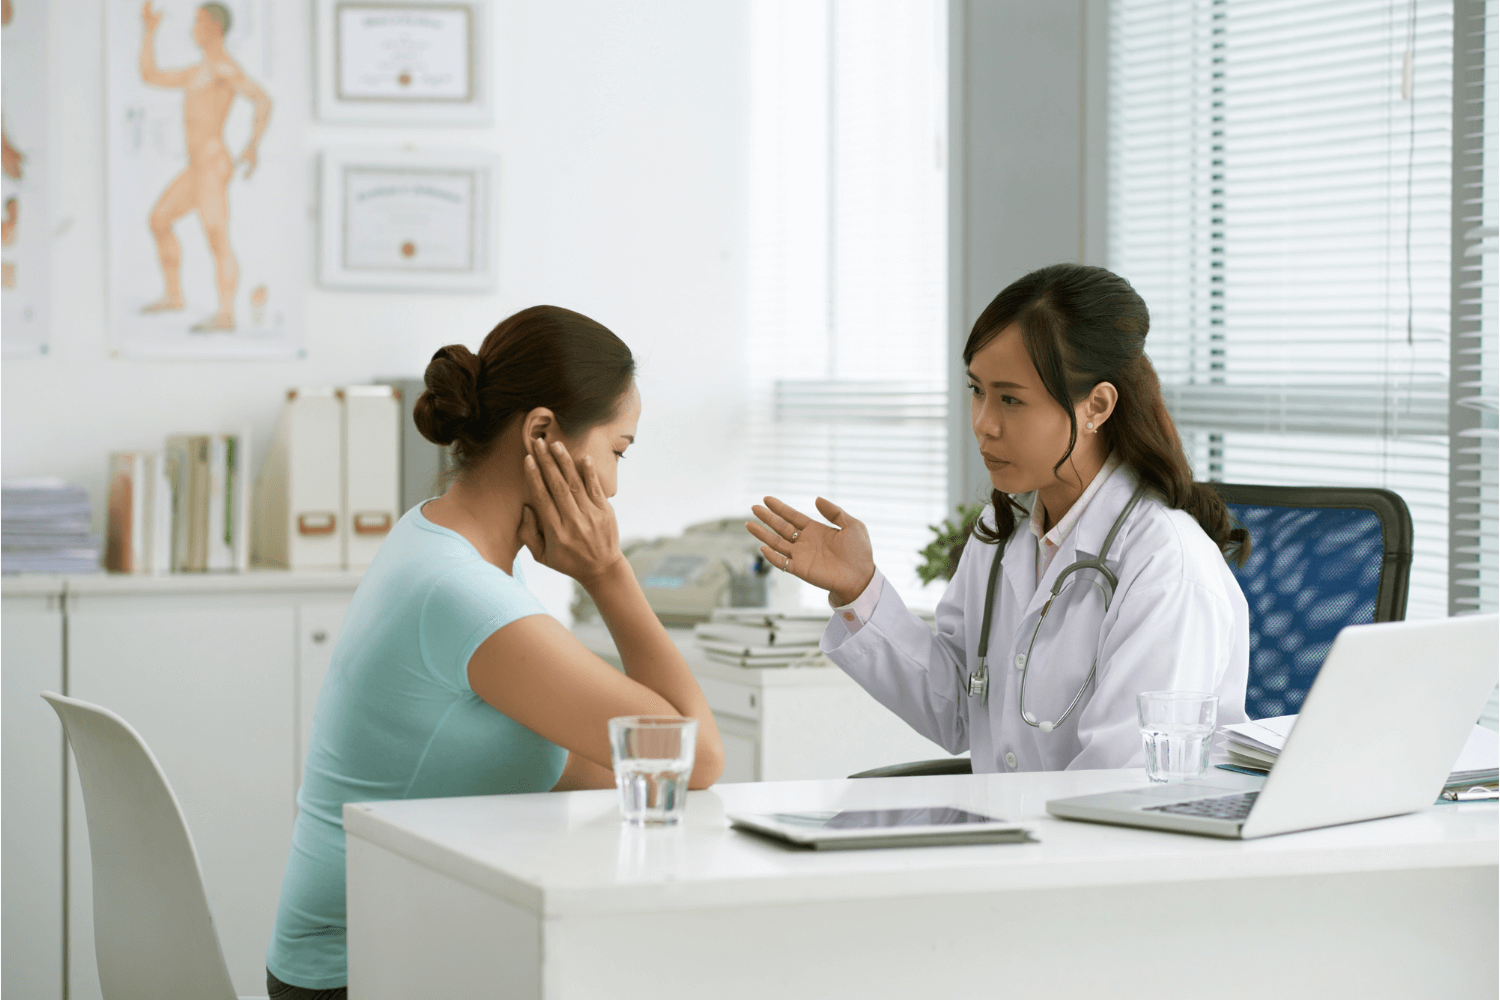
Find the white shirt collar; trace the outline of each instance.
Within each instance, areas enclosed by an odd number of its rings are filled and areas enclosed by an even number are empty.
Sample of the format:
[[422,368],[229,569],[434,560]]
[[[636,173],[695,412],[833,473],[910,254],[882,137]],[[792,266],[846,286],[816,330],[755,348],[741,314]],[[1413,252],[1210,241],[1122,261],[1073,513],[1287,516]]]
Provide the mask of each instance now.
[[1121,465],[1123,461],[1117,452],[1112,452],[1102,467],[1068,511],[1050,530],[1044,532],[1042,527],[1045,514],[1044,507],[1039,498],[1033,503],[1029,523],[1032,534],[1040,545],[1055,552],[1076,526],[1089,504],[1102,486]]

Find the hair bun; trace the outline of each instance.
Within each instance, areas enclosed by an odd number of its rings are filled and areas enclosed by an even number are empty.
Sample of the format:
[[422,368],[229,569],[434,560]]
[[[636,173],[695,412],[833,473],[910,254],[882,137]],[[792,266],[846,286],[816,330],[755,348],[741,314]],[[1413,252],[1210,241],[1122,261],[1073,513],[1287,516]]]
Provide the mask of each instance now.
[[448,446],[460,439],[471,439],[474,426],[481,416],[478,389],[481,360],[464,345],[454,344],[439,349],[433,356],[424,374],[425,390],[414,404],[413,417],[417,429],[428,440],[440,446]]

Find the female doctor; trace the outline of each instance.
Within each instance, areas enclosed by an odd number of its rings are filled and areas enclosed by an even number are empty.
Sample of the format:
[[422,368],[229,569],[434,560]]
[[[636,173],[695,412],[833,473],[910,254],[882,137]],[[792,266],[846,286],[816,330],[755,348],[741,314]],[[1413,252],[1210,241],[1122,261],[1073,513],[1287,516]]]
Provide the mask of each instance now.
[[936,612],[936,634],[907,608],[875,567],[865,525],[822,497],[816,503],[832,528],[771,497],[751,509],[763,524],[747,523],[771,563],[829,592],[835,612],[821,643],[824,652],[871,694],[923,735],[955,754],[970,750],[975,772],[1113,768],[1142,765],[1136,696],[1145,690],[1187,690],[1217,693],[1219,723],[1243,722],[1248,663],[1247,604],[1225,560],[1248,556],[1248,534],[1231,526],[1225,505],[1208,486],[1195,483],[1144,347],[1149,321],[1146,305],[1127,281],[1104,269],[1064,263],[1036,270],[1007,287],[977,319],[964,349],[973,431],[994,489]]

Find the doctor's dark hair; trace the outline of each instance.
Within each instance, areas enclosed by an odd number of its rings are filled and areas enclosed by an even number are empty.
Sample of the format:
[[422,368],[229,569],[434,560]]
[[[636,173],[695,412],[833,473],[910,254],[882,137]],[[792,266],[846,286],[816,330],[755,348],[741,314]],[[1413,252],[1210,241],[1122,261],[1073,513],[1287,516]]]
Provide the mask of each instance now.
[[[1060,468],[1071,456],[1079,435],[1074,407],[1101,382],[1110,382],[1119,393],[1115,409],[1099,430],[1108,451],[1114,451],[1169,508],[1187,511],[1227,557],[1242,565],[1251,548],[1247,529],[1233,525],[1224,502],[1208,484],[1195,482],[1178,433],[1164,403],[1157,375],[1144,349],[1150,319],[1147,306],[1128,281],[1103,268],[1074,264],[1057,264],[1030,272],[1003,290],[976,320],[962,354],[967,366],[977,352],[1012,324],[1018,325],[1029,356],[1050,396],[1066,411],[1070,422],[1070,444],[1053,469]],[[976,524],[975,535],[988,544],[1006,540],[1015,529],[1018,506],[1009,496],[996,489],[991,493],[997,528]]]
[[564,434],[572,437],[612,418],[633,382],[636,367],[631,351],[614,333],[590,318],[560,307],[541,305],[523,310],[502,321],[487,335],[476,355],[461,343],[445,346],[434,354],[424,374],[425,390],[413,405],[414,424],[428,441],[450,447],[456,474],[461,474],[486,455],[501,432],[516,418],[540,406],[553,411]]

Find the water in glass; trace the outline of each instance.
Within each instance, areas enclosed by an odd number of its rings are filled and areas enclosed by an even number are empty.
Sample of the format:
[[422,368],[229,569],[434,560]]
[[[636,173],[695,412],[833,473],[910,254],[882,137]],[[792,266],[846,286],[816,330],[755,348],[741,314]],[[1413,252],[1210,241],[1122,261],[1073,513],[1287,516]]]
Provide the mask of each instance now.
[[1172,782],[1196,779],[1205,773],[1208,766],[1213,726],[1166,723],[1159,723],[1141,728],[1147,775],[1152,782]]
[[608,724],[614,770],[619,791],[622,821],[637,825],[671,825],[680,821],[685,809],[690,775],[694,767],[697,721],[689,718],[653,716],[634,716],[612,718]]
[[622,818],[627,822],[644,825],[661,825],[677,823],[682,814],[693,764],[692,759],[637,759],[615,760],[614,768],[621,799]]
[[1217,719],[1217,698],[1213,693],[1182,691],[1156,691],[1139,693],[1137,700],[1147,776],[1152,782],[1172,782],[1196,779],[1205,773],[1209,764],[1210,746]]

